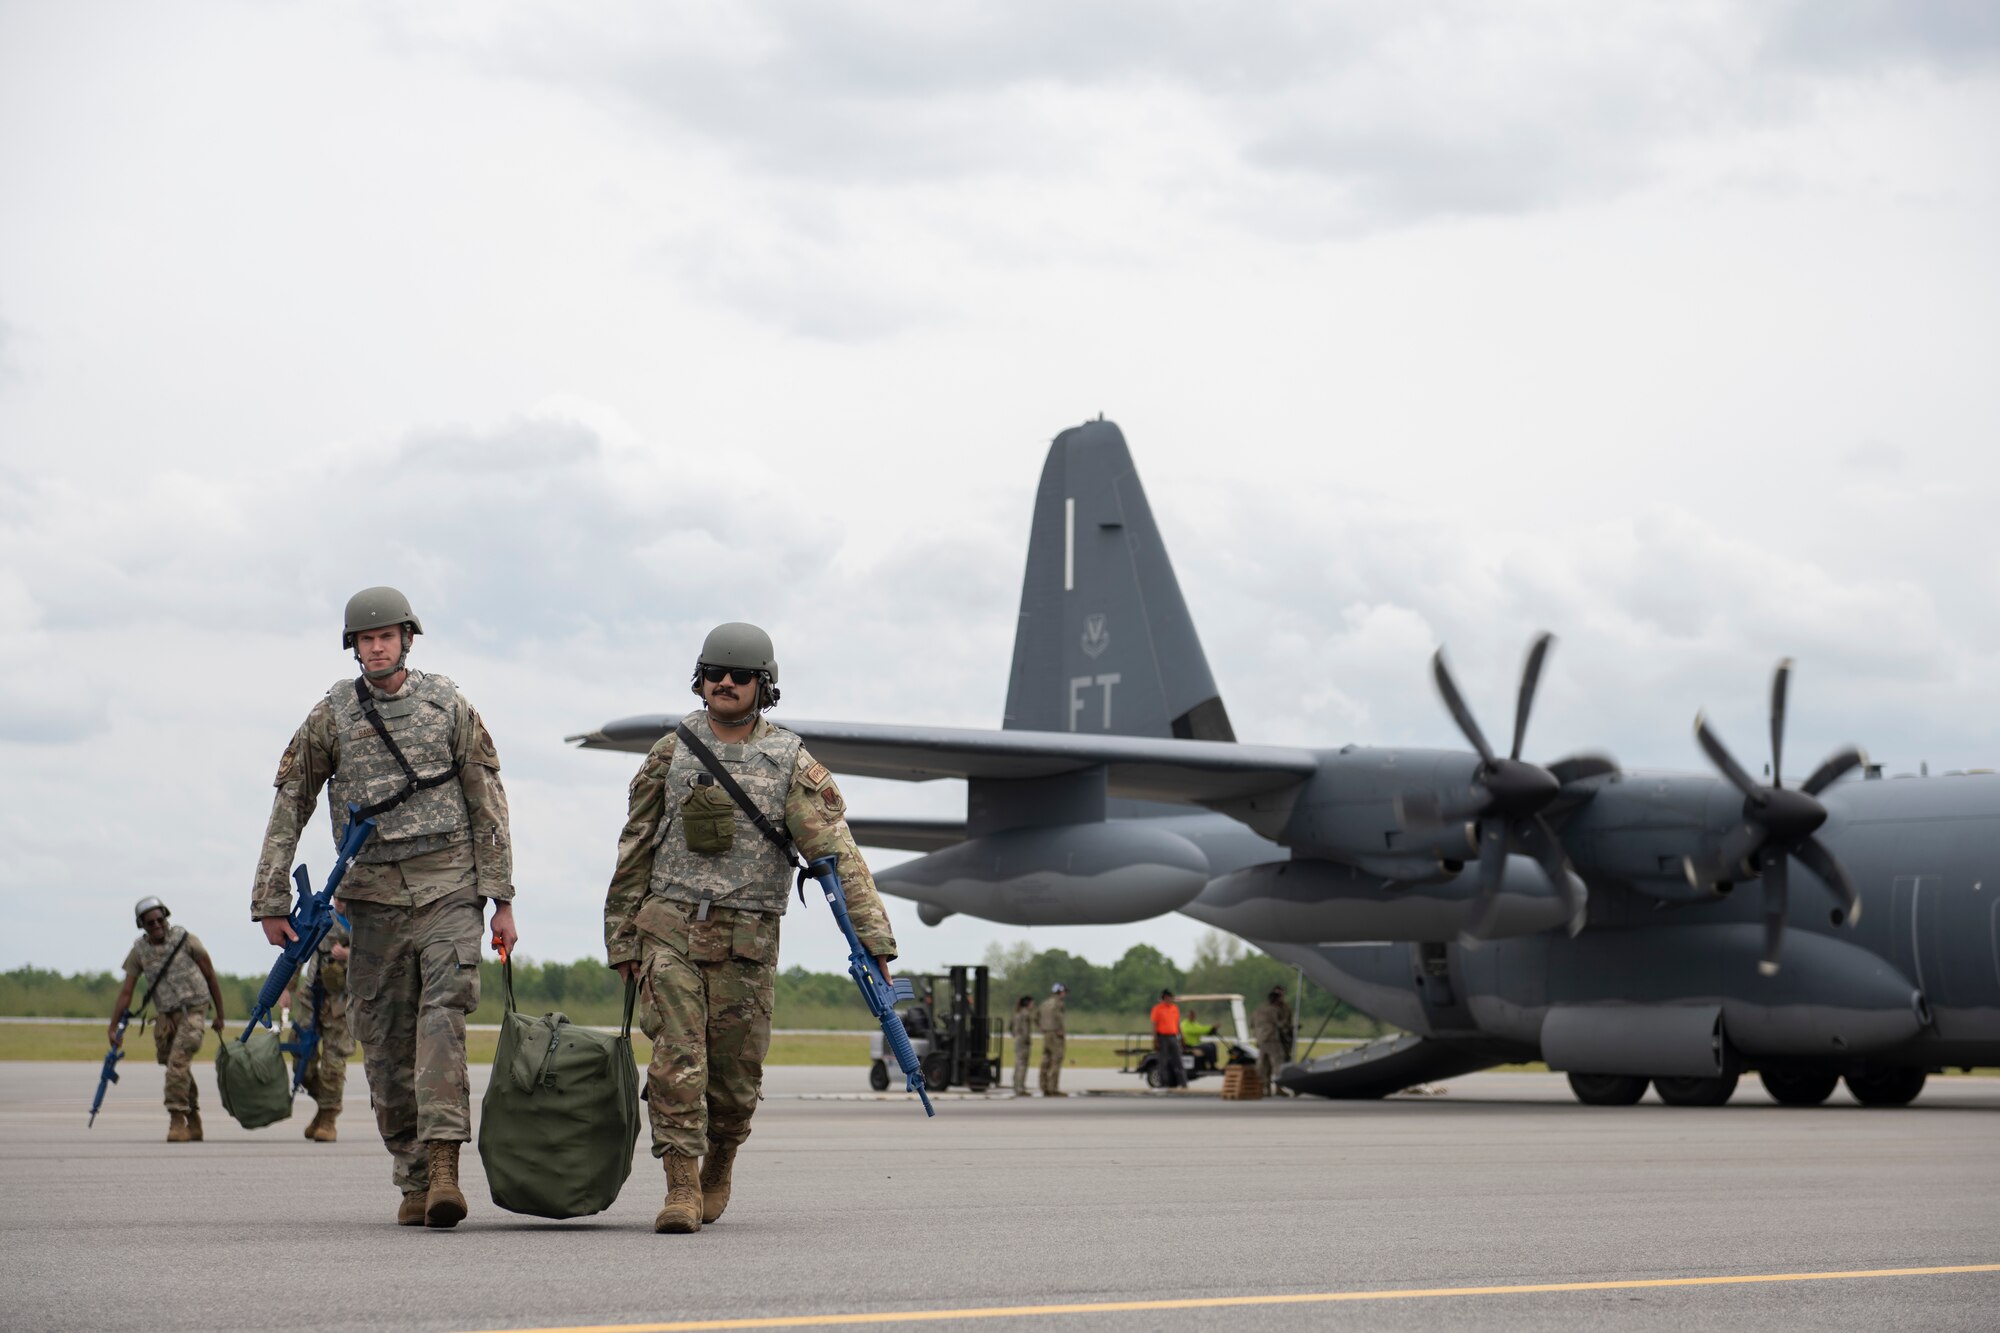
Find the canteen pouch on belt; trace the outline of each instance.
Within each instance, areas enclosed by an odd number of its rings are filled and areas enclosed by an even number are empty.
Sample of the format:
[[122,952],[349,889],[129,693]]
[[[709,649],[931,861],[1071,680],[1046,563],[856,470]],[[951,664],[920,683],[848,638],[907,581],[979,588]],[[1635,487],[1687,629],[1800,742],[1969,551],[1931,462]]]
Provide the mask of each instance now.
[[623,1027],[616,1035],[574,1025],[561,1012],[529,1017],[515,1010],[510,963],[503,954],[506,1011],[478,1127],[478,1150],[494,1203],[508,1211],[549,1218],[567,1218],[599,1213],[614,1203],[630,1172],[642,1114],[638,1073],[629,1036],[637,983],[626,984]]
[[734,800],[717,785],[708,773],[695,775],[680,811],[684,841],[688,850],[701,855],[722,855],[733,847],[736,810]]

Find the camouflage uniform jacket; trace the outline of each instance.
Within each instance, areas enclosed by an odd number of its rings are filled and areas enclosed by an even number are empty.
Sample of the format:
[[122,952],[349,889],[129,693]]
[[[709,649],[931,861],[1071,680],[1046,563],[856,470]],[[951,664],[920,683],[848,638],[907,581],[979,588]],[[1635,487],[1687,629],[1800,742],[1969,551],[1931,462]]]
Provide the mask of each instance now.
[[1250,1023],[1252,1039],[1260,1051],[1267,1050],[1280,1056],[1291,1046],[1293,1034],[1292,1014],[1288,1006],[1268,1000],[1251,1014]]
[[[873,879],[845,822],[845,804],[828,770],[812,758],[793,734],[760,717],[746,742],[730,747],[714,740],[703,711],[684,719],[736,776],[740,773],[729,752],[790,753],[790,775],[782,794],[783,825],[806,859],[836,854],[853,924],[863,945],[879,958],[894,959],[898,947]],[[610,965],[640,960],[643,950],[635,918],[649,896],[667,887],[666,897],[699,898],[676,889],[677,870],[688,855],[678,836],[679,799],[671,778],[690,763],[670,730],[646,756],[628,789],[628,818],[620,837],[617,863],[607,893],[604,928]],[[760,884],[738,904],[714,894],[724,904],[782,913],[790,882],[790,868],[739,810],[734,842],[750,856],[769,851],[771,884]],[[757,799],[756,789],[746,784],[746,793]]]
[[[501,902],[513,899],[508,808],[495,747],[479,715],[447,677],[410,670],[402,688],[392,693],[368,686],[388,728],[420,777],[461,765],[457,781],[426,789],[378,818],[378,832],[359,853],[357,863],[380,863],[404,860],[470,842],[480,896]],[[337,795],[366,805],[402,788],[401,772],[358,708],[352,677],[338,681],[311,711],[284,751],[274,782],[276,792],[253,889],[252,914],[258,918],[288,915],[293,899],[289,873],[300,835],[317,805],[320,789],[329,785],[329,819],[337,846],[347,814]],[[369,889],[350,879],[341,897],[368,901]],[[443,885],[427,889],[409,906],[419,907],[451,890]]]
[[1036,1015],[1032,1009],[1017,1009],[1012,1013],[1009,1031],[1011,1038],[1024,1050],[1033,1038]]
[[[212,998],[197,961],[208,957],[200,941],[184,928],[170,928],[160,944],[154,946],[143,933],[135,942],[123,963],[127,977],[152,979],[170,952],[174,952],[173,962],[158,979],[147,996],[134,996],[134,1009],[150,998],[154,1013],[165,1014],[182,1009],[208,1006]],[[185,943],[175,952],[175,946],[184,939]]]
[[1060,1036],[1066,1034],[1066,1007],[1064,994],[1055,994],[1044,1000],[1038,1008],[1038,1025],[1042,1034]]

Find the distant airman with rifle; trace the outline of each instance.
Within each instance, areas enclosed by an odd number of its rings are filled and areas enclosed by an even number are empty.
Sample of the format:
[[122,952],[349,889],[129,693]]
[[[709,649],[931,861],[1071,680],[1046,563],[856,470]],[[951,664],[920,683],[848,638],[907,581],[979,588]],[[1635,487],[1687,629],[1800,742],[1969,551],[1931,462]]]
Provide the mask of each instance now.
[[135,918],[143,932],[124,960],[125,979],[117,997],[107,1035],[114,1049],[121,1045],[137,980],[143,975],[149,980],[141,1011],[149,1004],[155,1012],[154,1033],[157,1062],[166,1067],[164,1101],[170,1117],[166,1142],[203,1141],[196,1082],[191,1067],[211,1025],[220,1033],[226,1023],[222,993],[209,956],[201,942],[184,927],[169,928],[170,909],[158,898],[149,896],[136,903]]

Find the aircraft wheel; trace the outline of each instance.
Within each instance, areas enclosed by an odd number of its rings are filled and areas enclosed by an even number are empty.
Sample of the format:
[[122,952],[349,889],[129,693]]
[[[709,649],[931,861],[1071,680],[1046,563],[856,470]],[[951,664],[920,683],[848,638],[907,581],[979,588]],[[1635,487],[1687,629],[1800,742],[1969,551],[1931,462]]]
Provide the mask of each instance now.
[[1867,1066],[1846,1074],[1845,1078],[1850,1094],[1864,1106],[1906,1106],[1919,1095],[1927,1080],[1927,1071],[1901,1067]]
[[1816,1106],[1821,1104],[1832,1094],[1840,1078],[1835,1073],[1812,1070],[1759,1070],[1759,1079],[1770,1096],[1781,1104],[1791,1106]]
[[1574,1095],[1579,1102],[1588,1105],[1613,1106],[1627,1106],[1638,1103],[1644,1096],[1650,1081],[1644,1077],[1570,1072],[1567,1076]]
[[1721,1106],[1729,1101],[1738,1083],[1738,1075],[1733,1071],[1723,1076],[1710,1078],[1694,1077],[1656,1077],[1652,1082],[1662,1101],[1673,1106]]
[[890,1081],[885,1061],[878,1060],[871,1063],[869,1074],[869,1085],[874,1091],[881,1092],[888,1090]]

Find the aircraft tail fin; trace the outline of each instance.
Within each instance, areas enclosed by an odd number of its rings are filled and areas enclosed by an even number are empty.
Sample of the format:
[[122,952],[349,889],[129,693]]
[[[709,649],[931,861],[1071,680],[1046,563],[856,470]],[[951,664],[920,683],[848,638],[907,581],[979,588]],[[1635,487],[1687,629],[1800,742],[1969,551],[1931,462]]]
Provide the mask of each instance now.
[[1052,443],[1037,492],[1003,726],[1008,729],[1234,741],[1235,737],[1122,433],[1115,424],[1101,419],[1061,432]]

